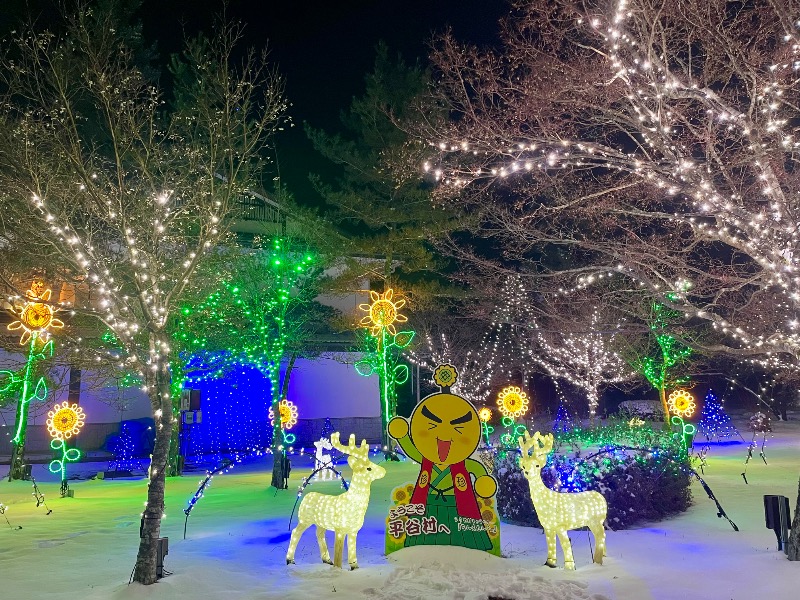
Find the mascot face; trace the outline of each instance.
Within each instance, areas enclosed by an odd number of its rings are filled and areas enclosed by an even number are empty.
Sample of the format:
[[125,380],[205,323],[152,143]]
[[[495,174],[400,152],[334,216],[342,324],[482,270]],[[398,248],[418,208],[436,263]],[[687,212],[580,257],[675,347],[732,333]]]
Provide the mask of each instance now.
[[411,415],[410,424],[410,433],[413,443],[423,456],[438,465],[445,466],[462,462],[474,452],[480,442],[480,422],[476,411],[472,405],[461,397],[447,393],[438,393],[423,399]]

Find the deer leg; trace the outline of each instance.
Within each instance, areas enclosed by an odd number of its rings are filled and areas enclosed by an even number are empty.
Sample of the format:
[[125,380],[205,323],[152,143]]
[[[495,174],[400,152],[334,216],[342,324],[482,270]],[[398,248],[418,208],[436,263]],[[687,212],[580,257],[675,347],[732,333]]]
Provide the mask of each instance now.
[[358,569],[356,548],[357,535],[357,531],[348,534],[347,537],[348,562],[351,569],[352,570]]
[[556,568],[556,534],[554,530],[550,529],[545,529],[546,540],[547,546],[547,559],[545,565],[552,568]]
[[293,529],[290,540],[289,548],[287,552],[286,559],[287,564],[293,564],[297,544],[304,531],[311,525],[299,522],[297,526]]
[[334,560],[334,566],[340,568],[342,567],[343,551],[344,547],[345,535],[343,532],[335,531],[335,537]]
[[565,560],[564,567],[567,570],[575,570],[574,558],[571,546],[571,542],[567,530],[558,531],[558,537],[560,541]]
[[602,523],[591,525],[589,526],[595,539],[594,562],[603,565],[603,558],[606,554],[605,541],[605,530]]
[[320,551],[321,560],[326,564],[333,564],[331,560],[326,541],[325,534],[327,530],[319,525],[316,525],[316,535]]

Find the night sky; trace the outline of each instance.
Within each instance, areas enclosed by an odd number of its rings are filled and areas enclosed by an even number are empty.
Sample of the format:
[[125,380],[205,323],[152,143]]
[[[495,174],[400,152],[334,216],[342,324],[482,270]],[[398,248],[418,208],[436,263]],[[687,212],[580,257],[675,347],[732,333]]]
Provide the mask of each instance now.
[[[230,0],[226,14],[245,23],[245,45],[260,48],[266,45],[271,49],[271,57],[287,79],[287,95],[292,103],[291,114],[296,124],[293,129],[281,135],[277,141],[281,175],[301,203],[314,205],[319,202],[307,180],[308,173],[326,171],[327,162],[316,156],[303,131],[303,122],[330,130],[337,129],[341,111],[347,108],[352,98],[363,93],[365,76],[373,67],[377,42],[384,39],[392,52],[400,52],[407,62],[425,61],[432,35],[450,25],[459,38],[480,44],[491,43],[496,39],[498,20],[509,8],[505,0],[308,0],[304,1]],[[160,52],[179,51],[184,32],[209,31],[223,4],[221,0],[144,0],[141,12],[146,38],[158,40]]]
[[[401,54],[408,63],[425,62],[432,36],[450,26],[459,39],[482,45],[494,43],[497,39],[498,19],[509,10],[506,0],[238,0],[228,0],[226,15],[246,25],[244,47],[270,48],[272,60],[286,78],[288,98],[293,105],[290,112],[296,126],[280,135],[276,141],[282,179],[302,205],[319,205],[320,201],[307,181],[309,172],[329,174],[330,164],[316,155],[303,130],[303,122],[331,131],[338,129],[340,111],[347,109],[352,98],[364,93],[364,79],[374,66],[375,48],[381,39],[387,43],[391,52]],[[223,12],[224,0],[142,0],[139,12],[147,42],[155,42],[163,59],[181,49],[184,34],[192,35],[200,31],[210,32],[215,21]],[[16,26],[26,12],[44,26],[52,21],[57,0],[0,0],[0,34]]]

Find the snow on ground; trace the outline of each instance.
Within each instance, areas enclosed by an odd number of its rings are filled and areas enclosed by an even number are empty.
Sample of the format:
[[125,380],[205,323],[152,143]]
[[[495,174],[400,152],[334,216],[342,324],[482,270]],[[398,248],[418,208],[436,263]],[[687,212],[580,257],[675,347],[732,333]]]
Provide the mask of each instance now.
[[[726,521],[717,517],[714,504],[697,484],[692,484],[696,504],[685,514],[650,526],[607,534],[608,556],[603,566],[592,564],[587,532],[572,532],[577,572],[543,567],[546,554],[544,534],[538,529],[502,525],[503,559],[458,548],[411,548],[383,557],[383,526],[392,487],[416,477],[415,464],[386,463],[387,477],[375,483],[366,522],[358,538],[359,569],[351,573],[321,564],[313,530],[307,531],[299,543],[295,565],[287,567],[284,560],[289,538],[288,520],[296,497],[294,491],[310,465],[308,458],[295,458],[290,491],[269,489],[269,466],[262,458],[216,479],[189,519],[187,540],[183,541],[183,510],[202,476],[194,475],[168,480],[167,515],[161,532],[171,543],[165,567],[174,574],[149,587],[127,584],[137,549],[139,517],[147,488],[144,480],[90,480],[71,483],[76,498],[58,498],[58,485],[40,464],[34,468],[52,515],[33,503],[30,482],[0,482],[0,502],[9,506],[6,517],[21,530],[11,530],[0,515],[0,598],[116,600],[284,599],[311,600],[327,597],[409,600],[420,598],[485,599],[490,596],[519,599],[749,600],[754,594],[772,600],[796,599],[800,578],[800,563],[791,563],[777,549],[774,533],[764,527],[762,494],[787,495],[794,509],[800,470],[800,422],[774,423],[775,433],[766,446],[767,466],[755,455],[747,469],[749,486],[741,478],[747,444],[712,446],[705,478],[740,531],[735,533]],[[311,489],[336,494],[338,482],[318,482]]]

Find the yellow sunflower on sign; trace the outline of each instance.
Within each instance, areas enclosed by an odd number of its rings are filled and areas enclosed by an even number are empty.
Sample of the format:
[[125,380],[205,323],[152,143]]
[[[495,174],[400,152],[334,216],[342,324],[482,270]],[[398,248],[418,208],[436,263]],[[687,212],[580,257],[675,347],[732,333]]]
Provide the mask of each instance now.
[[34,281],[26,294],[26,303],[15,305],[12,311],[19,318],[7,325],[7,329],[13,331],[23,329],[19,345],[26,345],[35,332],[38,337],[46,339],[50,329],[58,329],[63,328],[64,322],[55,317],[56,308],[40,301],[49,301],[52,295],[52,290],[46,287],[42,281]]
[[[291,429],[298,422],[298,409],[296,405],[286,399],[280,401],[278,409],[280,417],[281,428],[287,430]],[[269,416],[271,425],[275,426],[275,415],[272,407],[269,408]]]
[[46,422],[49,434],[54,439],[66,440],[78,434],[82,428],[85,422],[85,414],[82,408],[76,404],[69,404],[66,400],[60,404],[56,404],[52,410],[48,412],[48,418]]
[[512,386],[508,386],[499,393],[497,400],[497,404],[500,411],[504,416],[516,418],[522,416],[527,412],[529,404],[528,396],[520,387]]
[[668,405],[671,413],[681,417],[690,417],[694,414],[696,407],[695,401],[692,395],[686,390],[679,389],[671,393],[668,399]]
[[439,366],[435,369],[433,378],[435,383],[442,388],[449,388],[455,385],[458,378],[458,373],[455,367],[449,364],[444,364]]
[[393,323],[400,323],[407,322],[408,318],[398,312],[406,303],[403,298],[394,302],[392,300],[394,292],[390,287],[384,294],[379,294],[374,291],[370,291],[371,304],[360,304],[359,309],[367,312],[368,314],[362,318],[360,324],[365,327],[369,327],[371,335],[378,336],[381,330],[385,329],[392,335],[396,335],[396,330]]
[[492,412],[490,408],[486,407],[482,407],[478,412],[478,416],[481,421],[485,423],[492,419]]

